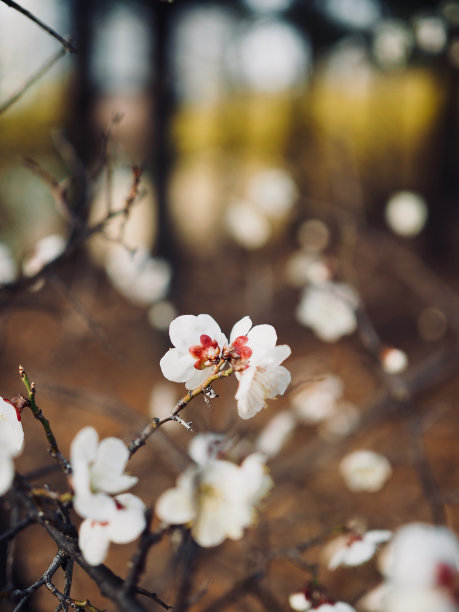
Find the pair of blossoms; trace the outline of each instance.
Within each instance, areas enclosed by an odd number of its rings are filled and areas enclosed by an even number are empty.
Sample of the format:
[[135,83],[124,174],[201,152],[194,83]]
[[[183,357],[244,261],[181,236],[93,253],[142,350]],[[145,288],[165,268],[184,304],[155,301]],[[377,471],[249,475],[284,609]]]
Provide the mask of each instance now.
[[[189,524],[194,539],[200,546],[207,547],[219,545],[227,538],[236,540],[242,538],[244,529],[253,523],[256,517],[255,507],[271,488],[272,482],[266,471],[263,454],[255,453],[250,455],[239,465],[217,458],[225,448],[224,437],[213,434],[202,434],[194,437],[190,445],[189,454],[194,463],[179,476],[176,487],[164,492],[157,501],[155,510],[158,517],[167,525]],[[124,473],[128,457],[128,450],[122,441],[116,438],[106,438],[99,443],[97,433],[92,427],[86,427],[77,434],[71,445],[72,483],[74,491],[73,506],[77,513],[84,518],[79,531],[79,546],[86,561],[93,566],[104,562],[110,542],[121,544],[131,542],[141,534],[145,527],[145,504],[137,497],[128,493],[118,494],[137,483],[137,478]]]

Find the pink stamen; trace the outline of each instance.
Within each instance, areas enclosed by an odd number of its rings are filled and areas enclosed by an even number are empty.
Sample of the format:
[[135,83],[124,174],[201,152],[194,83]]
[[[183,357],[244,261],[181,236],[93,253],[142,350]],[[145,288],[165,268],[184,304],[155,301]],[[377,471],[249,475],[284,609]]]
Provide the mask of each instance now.
[[220,353],[220,351],[217,340],[213,340],[207,335],[204,334],[200,336],[200,345],[194,345],[189,348],[189,351],[192,357],[196,359],[194,366],[197,369],[203,369],[218,361]]
[[249,359],[252,355],[252,349],[246,345],[248,341],[248,336],[239,336],[232,342],[233,352],[239,356],[240,359],[245,360]]

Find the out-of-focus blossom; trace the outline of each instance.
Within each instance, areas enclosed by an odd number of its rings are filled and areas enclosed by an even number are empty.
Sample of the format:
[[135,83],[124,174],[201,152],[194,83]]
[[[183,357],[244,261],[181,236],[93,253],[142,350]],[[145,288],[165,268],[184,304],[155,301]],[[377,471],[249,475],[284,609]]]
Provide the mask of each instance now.
[[322,378],[307,384],[298,392],[294,394],[291,401],[297,417],[300,421],[308,424],[312,423],[316,423],[328,418],[335,412],[338,400],[341,396],[343,391],[343,383],[339,377],[328,374]]
[[133,303],[143,306],[149,305],[163,298],[167,292],[172,274],[170,264],[163,259],[151,257],[145,249],[139,248],[132,252],[128,251],[123,245],[117,244],[107,253],[106,270],[111,281],[118,291]]
[[328,563],[329,569],[333,570],[340,566],[356,566],[367,562],[373,557],[380,545],[389,541],[392,536],[392,532],[388,530],[371,530],[362,534],[354,532],[338,537],[327,546],[330,556]]
[[385,219],[390,228],[397,234],[407,237],[411,237],[420,233],[424,227],[427,220],[428,212],[427,205],[424,199],[417,193],[406,191],[401,191],[394,194],[387,203],[385,211]]
[[6,244],[0,243],[0,286],[4,284],[10,283],[14,281],[16,277],[16,265],[10,248]]
[[336,405],[336,409],[331,413],[329,417],[322,422],[319,429],[319,433],[323,439],[330,440],[332,441],[346,436],[355,429],[359,422],[359,412],[356,407],[356,406],[348,402],[341,400]]
[[327,597],[325,594],[323,596],[314,589],[305,589],[305,590],[292,593],[289,597],[289,604],[291,608],[297,612],[305,612],[309,610],[315,610],[318,612],[355,612],[355,608],[344,602],[335,602]]
[[131,494],[127,493],[113,497],[111,509],[107,509],[103,520],[99,521],[89,518],[85,519],[80,526],[79,535],[79,545],[85,559],[90,565],[98,565],[104,561],[107,553],[110,542],[121,544],[129,543],[137,538],[145,528],[145,505],[139,498]]
[[235,397],[237,401],[239,415],[244,419],[249,419],[266,406],[266,401],[284,393],[291,380],[290,372],[284,367],[280,365],[291,353],[290,347],[286,345],[276,345],[277,335],[273,325],[259,325],[252,327],[251,318],[246,316],[233,326],[230,338],[230,345],[241,351],[251,351],[246,357],[248,365],[247,369],[235,373],[240,383]]
[[445,22],[439,17],[431,15],[433,16],[421,16],[414,19],[414,28],[417,45],[425,52],[431,54],[436,54],[441,52],[445,48],[447,41],[447,34]]
[[380,358],[381,364],[383,368],[387,373],[396,374],[401,372],[405,370],[408,364],[408,358],[405,352],[399,349],[392,347],[386,347],[381,351]]
[[413,45],[413,38],[412,34],[402,21],[389,19],[381,21],[376,27],[373,38],[373,54],[380,65],[385,68],[393,68],[405,65],[407,61]]
[[299,322],[313,330],[320,339],[329,342],[333,342],[345,335],[351,334],[357,329],[357,319],[355,311],[358,305],[358,297],[355,291],[348,285],[341,283],[328,282],[317,285],[312,285],[305,288],[296,311],[296,316]]
[[263,455],[257,454],[249,455],[240,466],[225,460],[214,459],[210,453],[206,461],[190,467],[179,476],[176,487],[165,491],[158,499],[155,510],[159,518],[167,524],[191,524],[191,532],[194,539],[200,546],[207,547],[217,546],[227,538],[236,540],[242,538],[244,529],[253,523],[256,517],[255,507],[271,487],[272,482],[266,471]]
[[303,250],[300,250],[293,253],[289,258],[287,262],[285,272],[287,279],[292,286],[297,287],[302,287],[307,283],[320,284],[329,281],[331,277],[331,270],[325,258],[308,252]]
[[24,434],[19,413],[12,404],[0,397],[0,495],[3,495],[11,486],[14,476],[14,467],[13,458],[17,456],[22,451],[24,439]]
[[184,382],[187,389],[194,389],[204,382],[210,374],[212,366],[219,361],[222,349],[227,343],[226,337],[221,331],[219,326],[211,316],[206,314],[195,315],[182,315],[173,320],[168,328],[171,341],[175,348],[170,349],[161,359],[160,364],[163,375],[169,380],[176,382]]
[[231,237],[242,246],[248,249],[253,250],[260,248],[266,244],[271,235],[271,228],[269,223],[264,214],[249,203],[241,200],[233,203],[229,205],[225,212],[224,220],[226,229]]
[[36,242],[30,255],[24,259],[22,266],[24,275],[27,276],[33,276],[41,271],[45,265],[53,261],[61,255],[65,249],[66,243],[64,236],[57,234],[52,234],[43,238]]
[[218,459],[220,454],[224,453],[229,447],[232,441],[222,434],[208,433],[195,435],[189,445],[188,452],[191,459],[198,465],[203,465],[212,460]]
[[83,517],[103,521],[107,519],[116,504],[109,495],[123,492],[137,483],[137,478],[124,473],[125,468],[129,455],[127,447],[120,439],[112,437],[106,438],[99,443],[98,435],[94,427],[84,427],[75,437],[71,445],[72,485],[75,493],[73,503],[75,510]]
[[150,393],[149,406],[149,413],[151,418],[162,418],[171,414],[177,403],[180,398],[177,393],[175,386],[165,382],[155,384]]
[[255,445],[257,450],[269,458],[276,456],[281,450],[291,436],[296,426],[297,422],[295,417],[291,411],[283,411],[276,414],[261,431],[256,440]]
[[418,612],[458,612],[459,606],[457,595],[457,588],[459,557],[459,540],[448,528],[416,523],[412,523],[400,528],[384,552],[382,559],[382,570],[386,581],[367,595],[361,602],[365,609],[371,612],[406,612],[412,610]]
[[387,458],[380,454],[370,450],[358,450],[347,455],[341,462],[339,468],[340,473],[344,480],[347,487],[352,491],[360,491],[375,492],[381,489],[392,474],[392,468]]
[[297,188],[295,183],[289,173],[285,170],[281,168],[270,168],[259,171],[255,174],[248,185],[247,195],[249,200],[255,204],[257,208],[269,217],[273,219],[282,219],[289,213],[294,203],[297,196]]

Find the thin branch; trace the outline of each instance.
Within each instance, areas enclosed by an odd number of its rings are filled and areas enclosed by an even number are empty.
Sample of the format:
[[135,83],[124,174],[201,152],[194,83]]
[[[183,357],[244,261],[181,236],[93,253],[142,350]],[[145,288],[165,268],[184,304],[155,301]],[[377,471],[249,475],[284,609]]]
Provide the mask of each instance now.
[[[235,369],[231,367],[224,370],[218,370],[208,377],[204,383],[183,397],[177,404],[173,412],[168,416],[161,418],[154,418],[129,445],[129,458],[133,456],[141,446],[145,445],[148,438],[163,425],[167,422],[174,421],[183,421],[176,416],[196,397],[201,394],[216,380],[232,375]],[[189,423],[183,422],[186,429],[190,430],[191,428]],[[215,369],[217,369],[221,364],[218,364]]]
[[61,43],[63,47],[65,52],[76,54],[78,53],[78,49],[68,40],[67,40],[60,35],[53,29],[49,26],[43,22],[30,12],[26,9],[12,0],[0,0],[9,7],[14,9],[32,21]]
[[[54,64],[66,54],[66,49],[61,49],[43,64],[22,86],[19,90],[4,101],[5,102],[0,103],[0,115],[7,110],[18,100],[39,80],[43,77]],[[8,0],[0,0],[0,1],[5,2]]]
[[44,430],[50,446],[50,453],[60,464],[65,474],[67,475],[71,473],[71,466],[59,450],[57,442],[48,420],[45,417],[41,409],[37,405],[35,401],[35,395],[36,389],[34,383],[29,381],[29,379],[23,367],[20,364],[19,369],[19,373],[28,393],[28,403],[35,418],[41,423]]

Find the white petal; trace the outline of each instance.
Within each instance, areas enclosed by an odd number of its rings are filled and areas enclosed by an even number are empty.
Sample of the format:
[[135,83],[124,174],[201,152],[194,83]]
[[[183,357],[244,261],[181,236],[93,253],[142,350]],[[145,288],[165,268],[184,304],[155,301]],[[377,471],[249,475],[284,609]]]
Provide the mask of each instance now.
[[246,487],[250,503],[255,504],[261,500],[269,491],[273,484],[272,480],[268,473],[265,463],[265,457],[260,453],[252,453],[241,464],[240,469],[245,479]]
[[86,561],[93,566],[101,564],[105,559],[108,550],[109,542],[107,526],[87,518],[80,526],[79,535],[79,546]]
[[119,493],[137,484],[138,478],[122,473],[129,457],[129,452],[125,444],[119,438],[110,437],[101,441],[99,445],[97,458],[90,471],[91,475],[91,482],[93,490],[103,491],[107,493]]
[[291,355],[291,348],[287,345],[278,345],[266,353],[262,361],[263,365],[268,366],[280,365],[281,363]]
[[75,510],[80,516],[98,521],[106,521],[110,520],[116,510],[116,505],[112,498],[104,493],[95,493],[97,494],[82,495],[76,494],[73,500],[73,505]]
[[21,452],[24,440],[24,434],[22,425],[15,408],[7,401],[0,397],[0,444],[3,451],[13,456],[15,456]]
[[346,555],[344,560],[344,564],[348,566],[356,566],[362,564],[366,562],[372,558],[374,554],[376,549],[376,545],[372,543],[368,542],[364,540],[360,540],[355,542],[347,548]]
[[184,488],[177,487],[165,491],[158,499],[156,503],[155,510],[158,517],[167,524],[176,525],[185,524],[193,520],[196,514],[192,492]]
[[212,373],[212,367],[207,367],[201,370],[194,368],[192,374],[188,378],[185,385],[188,390],[192,390],[202,385]]
[[128,543],[134,540],[141,534],[144,529],[146,524],[145,517],[145,505],[139,498],[131,494],[118,495],[115,499],[124,507],[121,509],[117,509],[109,524],[108,529],[109,537],[112,542],[121,544]]
[[9,455],[0,455],[0,495],[2,495],[8,491],[12,483],[14,476],[14,464],[12,460]]
[[384,543],[388,541],[392,538],[393,532],[389,530],[373,530],[366,532],[364,536],[364,540],[376,544]]
[[95,461],[97,456],[98,440],[98,435],[96,430],[92,427],[88,426],[79,431],[73,440],[70,449],[71,463],[73,465],[79,462],[89,463]]
[[233,327],[230,336],[230,343],[234,342],[235,339],[240,336],[247,336],[248,333],[252,326],[252,321],[249,316],[245,316],[236,323]]
[[194,369],[194,361],[187,349],[184,353],[181,349],[176,348],[168,350],[160,361],[160,368],[165,378],[173,382],[185,382],[193,373]]
[[188,350],[190,345],[188,342],[188,336],[194,331],[196,324],[196,317],[193,315],[182,315],[171,321],[169,328],[169,333],[172,344],[177,348],[181,348],[183,352]]
[[265,354],[266,352],[275,347],[277,340],[277,335],[273,326],[265,324],[261,325],[258,325],[252,328],[248,333],[249,340],[247,344],[253,351],[252,359],[257,359]]

